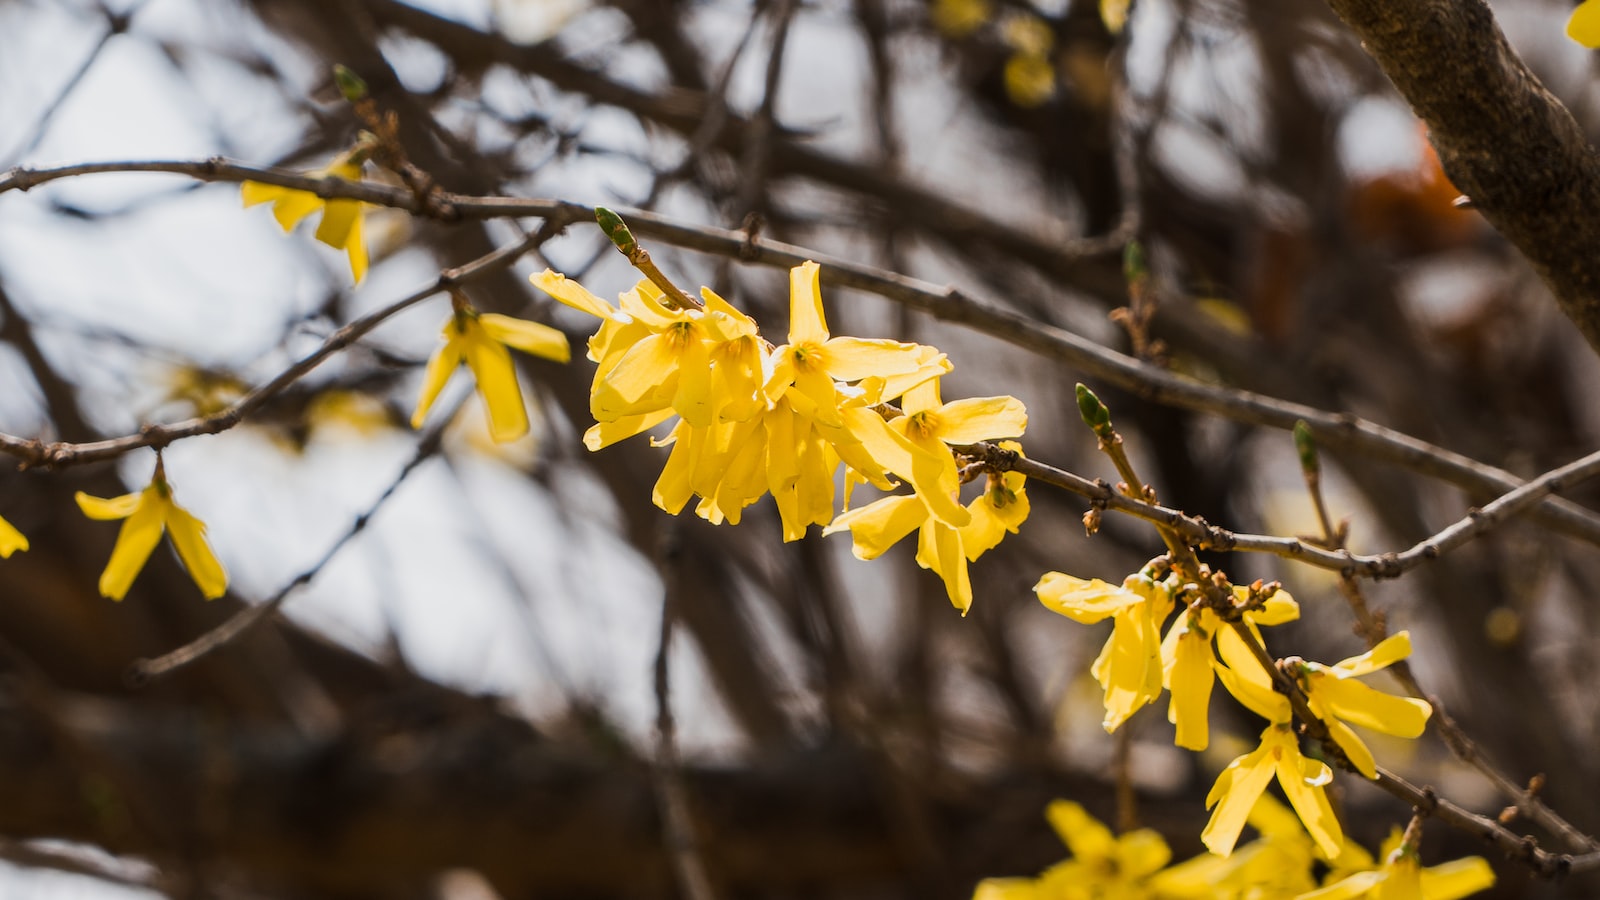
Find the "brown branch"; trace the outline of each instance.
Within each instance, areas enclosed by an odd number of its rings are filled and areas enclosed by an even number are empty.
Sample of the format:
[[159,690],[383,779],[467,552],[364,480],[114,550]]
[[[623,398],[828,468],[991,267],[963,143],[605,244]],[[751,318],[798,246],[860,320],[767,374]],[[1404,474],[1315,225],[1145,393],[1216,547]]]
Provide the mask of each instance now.
[[1507,42],[1484,0],[1328,0],[1328,5],[1360,38],[1364,47],[1427,125],[1444,171],[1488,221],[1528,258],[1593,349],[1600,350],[1600,233],[1595,211],[1600,209],[1600,160],[1568,110],[1543,86]]

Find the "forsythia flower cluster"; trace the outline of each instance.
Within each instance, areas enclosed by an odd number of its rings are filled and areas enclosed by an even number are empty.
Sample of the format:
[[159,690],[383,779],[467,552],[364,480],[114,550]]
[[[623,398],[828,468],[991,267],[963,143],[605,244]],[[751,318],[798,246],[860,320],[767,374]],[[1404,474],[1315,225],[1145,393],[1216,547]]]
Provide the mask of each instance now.
[[[1083,624],[1113,618],[1113,633],[1090,671],[1104,689],[1105,729],[1113,731],[1166,688],[1170,693],[1167,718],[1176,725],[1176,744],[1191,750],[1204,750],[1209,742],[1207,716],[1210,693],[1218,680],[1237,701],[1269,722],[1256,749],[1234,760],[1219,776],[1206,801],[1214,812],[1201,838],[1208,848],[1224,857],[1231,852],[1257,800],[1274,777],[1319,848],[1330,856],[1338,852],[1344,836],[1324,791],[1333,776],[1327,764],[1301,754],[1290,701],[1277,690],[1240,630],[1261,645],[1260,628],[1297,619],[1299,606],[1287,592],[1232,588],[1236,625],[1200,602],[1180,610],[1163,639],[1159,630],[1174,609],[1180,584],[1176,572],[1159,579],[1149,567],[1117,585],[1050,572],[1034,588],[1044,606]],[[1285,663],[1350,765],[1370,779],[1377,771],[1370,750],[1346,723],[1407,738],[1420,736],[1432,709],[1425,701],[1388,695],[1355,680],[1407,657],[1411,650],[1408,632],[1399,632],[1366,653],[1329,666],[1295,660]]]
[[[1407,845],[1398,829],[1384,843],[1376,859],[1362,847],[1346,839],[1331,853],[1308,835],[1294,815],[1268,795],[1260,795],[1247,815],[1260,837],[1226,858],[1207,854],[1168,867],[1172,852],[1158,833],[1143,828],[1118,837],[1076,803],[1058,800],[1049,805],[1045,816],[1072,855],[1035,878],[988,879],[979,884],[972,900],[1064,900],[1072,898],[1111,900],[1281,900],[1456,900],[1493,886],[1495,878],[1484,858],[1470,857],[1422,869],[1414,847]],[[1314,864],[1327,869],[1320,883],[1313,876]]]
[[[760,336],[756,323],[708,288],[701,289],[703,308],[686,307],[649,280],[641,281],[614,306],[550,269],[533,277],[533,282],[564,304],[601,319],[587,354],[597,365],[590,401],[596,423],[583,438],[593,451],[678,418],[660,445],[672,448],[652,494],[656,505],[675,515],[696,497],[695,513],[713,523],[738,523],[745,508],[767,494],[774,498],[787,542],[801,538],[811,524],[852,531],[856,556],[870,560],[913,531],[919,532],[917,562],[941,575],[953,604],[965,613],[973,600],[966,565],[1015,530],[1029,511],[1020,474],[992,475],[986,492],[966,506],[959,501],[962,479],[951,446],[1018,436],[1026,429],[1026,409],[1012,396],[942,401],[937,383],[952,367],[943,353],[924,345],[832,335],[825,322],[817,263],[807,261],[790,272],[790,321],[787,343],[776,347]],[[900,478],[914,494],[891,496],[835,517],[836,476],[843,468],[846,490],[861,481],[889,491]],[[899,411],[885,405],[900,400]]]

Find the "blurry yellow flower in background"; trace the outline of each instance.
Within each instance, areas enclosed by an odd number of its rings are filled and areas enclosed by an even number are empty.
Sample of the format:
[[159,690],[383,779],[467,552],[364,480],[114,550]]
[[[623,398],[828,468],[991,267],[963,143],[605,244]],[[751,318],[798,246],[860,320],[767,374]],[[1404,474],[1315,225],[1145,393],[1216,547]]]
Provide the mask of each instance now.
[[7,558],[16,551],[25,551],[29,549],[29,544],[27,538],[4,518],[0,518],[0,558]]
[[444,343],[429,360],[419,401],[411,420],[412,428],[420,428],[430,408],[455,370],[464,362],[472,372],[489,419],[491,435],[496,442],[514,441],[529,432],[529,422],[515,367],[507,347],[563,363],[570,359],[570,350],[565,335],[557,329],[542,324],[493,313],[480,313],[456,296],[454,312],[441,331]]
[[227,576],[206,539],[204,523],[176,503],[158,456],[156,471],[151,482],[144,490],[109,499],[94,497],[81,491],[76,494],[77,503],[88,518],[99,520],[125,520],[99,584],[100,594],[114,600],[123,599],[165,531],[169,533],[180,560],[207,600],[219,597],[226,593]]
[[[368,258],[362,234],[362,202],[355,200],[338,198],[324,199],[311,192],[245,180],[241,187],[242,203],[247,207],[269,202],[273,203],[273,215],[285,232],[292,231],[297,224],[313,212],[323,210],[315,235],[318,241],[347,252],[354,280],[360,283],[368,267]],[[348,153],[328,167],[307,174],[314,177],[335,177],[354,182],[361,182],[362,164],[351,159]]]
[[1071,857],[1049,868],[1036,879],[1017,878],[987,879],[978,885],[972,900],[1064,900],[1080,898],[1141,898],[1149,896],[1147,881],[1171,859],[1171,851],[1160,834],[1151,829],[1139,829],[1117,836],[1075,802],[1058,800],[1048,804],[1046,816],[1058,836],[1071,852]]
[[1585,0],[1572,11],[1566,27],[1566,34],[1573,40],[1591,49],[1600,47],[1600,0]]

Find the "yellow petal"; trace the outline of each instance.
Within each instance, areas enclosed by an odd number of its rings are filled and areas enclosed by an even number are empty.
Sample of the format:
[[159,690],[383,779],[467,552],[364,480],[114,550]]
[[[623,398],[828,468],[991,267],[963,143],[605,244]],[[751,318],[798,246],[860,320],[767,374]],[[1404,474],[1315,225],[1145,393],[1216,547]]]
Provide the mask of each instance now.
[[358,283],[364,278],[369,266],[369,259],[362,234],[362,225],[359,216],[352,226],[346,246],[347,255],[350,262],[354,282]]
[[1033,589],[1045,607],[1083,624],[1094,624],[1124,608],[1143,601],[1141,596],[1123,587],[1112,585],[1099,579],[1085,580],[1057,572],[1047,572]]
[[830,338],[826,325],[820,292],[819,265],[812,261],[808,261],[792,268],[790,274],[791,306],[791,320],[788,340],[791,345],[807,342],[824,343]]
[[959,532],[935,519],[928,519],[919,532],[918,564],[940,575],[952,603],[965,617],[973,601],[967,562],[961,546]]
[[446,341],[434,354],[428,362],[418,403],[411,418],[411,425],[414,429],[422,426],[428,412],[452,374],[462,361],[460,338],[455,332],[453,319],[445,324],[444,334]]
[[947,524],[957,528],[967,525],[971,520],[971,513],[954,498],[959,488],[959,478],[952,453],[940,443],[933,451],[919,446],[911,455],[911,471],[898,473],[908,479],[936,517]]
[[[1006,533],[1016,533],[1031,510],[1026,492],[1020,488],[1024,478],[1019,473],[1006,473],[999,488],[987,490],[967,506],[972,518],[968,525],[961,528],[963,544],[969,560],[974,560],[998,544]],[[1000,499],[994,495],[999,491]]]
[[205,526],[200,520],[174,502],[168,502],[166,525],[180,559],[206,599],[214,599],[226,593],[227,579],[225,571],[216,557],[205,536]]
[[1116,869],[1132,880],[1139,879],[1163,869],[1171,859],[1172,853],[1164,838],[1153,829],[1143,828],[1125,834],[1117,840],[1115,850]]
[[323,206],[323,200],[313,193],[295,190],[287,190],[274,203],[272,211],[275,219],[286,233],[290,231],[303,219]]
[[153,484],[139,494],[139,502],[123,523],[109,560],[99,582],[99,590],[103,596],[116,600],[123,599],[161,537],[169,501],[160,495],[157,487]]
[[359,201],[344,199],[331,199],[326,202],[323,214],[315,233],[316,239],[336,249],[344,249],[350,241],[352,233],[361,216],[361,205]]
[[484,313],[479,316],[479,323],[490,338],[525,353],[562,363],[570,361],[570,347],[565,335],[559,330],[544,324],[493,313]]
[[18,550],[25,551],[29,549],[29,544],[27,538],[4,518],[0,518],[0,558],[7,558]]
[[585,432],[583,440],[587,449],[595,451],[653,428],[675,414],[669,407],[647,414],[624,417],[610,422],[600,422],[591,427]]
[[1078,803],[1062,800],[1055,800],[1046,807],[1046,818],[1061,840],[1071,851],[1073,857],[1080,861],[1108,860],[1112,857],[1116,841],[1109,828],[1092,816]]
[[865,339],[849,337],[839,337],[828,340],[824,346],[825,363],[828,373],[836,380],[850,382],[870,376],[887,377],[912,373],[922,367],[922,346],[883,339]]
[[1566,27],[1566,33],[1572,39],[1583,45],[1592,49],[1600,46],[1600,0],[1586,0],[1572,11]]
[[679,376],[672,406],[686,421],[698,427],[709,427],[713,422],[715,410],[713,405],[710,354],[705,341],[691,334],[685,341],[676,364]]
[[[626,351],[604,378],[604,387],[618,396],[623,403],[631,404],[650,394],[653,390],[664,386],[670,378],[674,385],[678,370],[678,355],[666,334],[652,334],[639,340]],[[596,394],[600,393],[598,384]]]
[[127,518],[137,509],[144,495],[144,492],[136,492],[109,499],[97,498],[80,491],[74,497],[86,517],[97,520],[111,520]]
[[1337,717],[1364,727],[1405,738],[1416,738],[1422,733],[1431,714],[1431,706],[1423,700],[1395,696],[1375,689],[1353,679],[1339,679],[1316,672],[1312,677],[1312,689],[1324,705]]
[[[1247,621],[1260,626],[1271,626],[1281,624],[1298,619],[1299,615],[1298,603],[1288,591],[1280,589],[1266,600],[1262,608],[1250,611],[1244,614]],[[1247,601],[1249,596],[1248,588],[1242,586],[1234,586],[1234,597],[1241,604]]]
[[1264,741],[1257,749],[1232,761],[1219,776],[1208,795],[1206,802],[1208,807],[1216,806],[1201,836],[1202,841],[1211,852],[1223,856],[1231,853],[1255,803],[1274,775],[1270,749]]
[[243,206],[250,207],[266,202],[274,201],[284,196],[289,190],[279,186],[244,180],[241,184],[241,197]]
[[1323,786],[1332,780],[1331,770],[1323,763],[1303,757],[1299,752],[1295,736],[1287,729],[1272,727],[1268,732],[1276,732],[1271,739],[1277,750],[1276,770],[1280,786],[1312,838],[1327,857],[1338,854],[1343,842],[1342,830],[1330,806]]
[[1375,870],[1356,873],[1318,890],[1299,895],[1295,900],[1350,900],[1367,895],[1369,891],[1385,879],[1385,874]]
[[1456,900],[1487,889],[1495,884],[1496,879],[1492,868],[1483,857],[1473,856],[1426,868],[1421,871],[1421,891],[1426,900]]
[[529,423],[514,365],[505,346],[488,338],[477,325],[469,323],[462,341],[465,360],[476,379],[478,392],[484,403],[488,416],[492,440],[498,442],[507,442],[521,437],[529,431]]
[[1384,668],[1409,656],[1411,652],[1411,645],[1408,631],[1402,631],[1390,636],[1366,653],[1342,660],[1331,667],[1335,675],[1340,678],[1366,675]]
[[[1272,722],[1287,722],[1291,717],[1291,708],[1287,698],[1273,690],[1271,686],[1241,675],[1250,669],[1237,669],[1226,666],[1218,666],[1213,670],[1231,695],[1243,705]],[[1225,638],[1227,628],[1218,632],[1219,643]]]
[[[1170,705],[1171,717],[1176,726],[1176,745],[1195,751],[1206,750],[1209,741],[1208,720],[1209,698],[1213,688],[1215,676],[1212,666],[1213,657],[1209,639],[1199,630],[1186,630],[1176,640],[1174,665],[1168,677],[1171,693]],[[1188,617],[1180,613],[1180,620]]]
[[897,495],[883,498],[868,505],[841,513],[822,533],[826,535],[849,529],[852,535],[854,556],[862,560],[875,559],[900,540],[922,525],[928,518],[927,508],[919,499],[911,495]]
[[567,279],[564,275],[548,268],[542,272],[529,277],[531,282],[562,303],[572,308],[603,319],[611,319],[619,315],[615,308],[589,291],[576,281]]
[[1376,779],[1376,769],[1375,760],[1370,750],[1350,728],[1336,718],[1325,714],[1320,706],[1313,706],[1321,715],[1332,739],[1344,753],[1354,768],[1368,779]]
[[943,441],[953,444],[967,444],[1023,435],[1027,424],[1027,414],[1022,402],[1011,396],[960,399],[946,404],[940,410],[942,423],[939,436]]
[[669,457],[653,489],[652,500],[657,507],[673,515],[678,515],[693,493],[692,476],[696,465],[705,446],[705,430],[693,427],[689,423],[680,421],[671,434],[674,441]]

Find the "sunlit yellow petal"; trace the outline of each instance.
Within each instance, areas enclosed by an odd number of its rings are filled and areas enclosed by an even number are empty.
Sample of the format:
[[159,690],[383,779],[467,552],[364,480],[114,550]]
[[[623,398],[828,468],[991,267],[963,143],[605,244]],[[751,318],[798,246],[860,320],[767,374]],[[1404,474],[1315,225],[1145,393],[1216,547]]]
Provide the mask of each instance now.
[[422,389],[410,423],[413,428],[420,428],[425,420],[428,412],[452,374],[462,361],[460,340],[454,329],[453,320],[446,324],[444,331],[446,341],[429,360],[425,371]]
[[1414,738],[1422,733],[1431,714],[1431,706],[1423,700],[1395,696],[1375,689],[1353,679],[1339,679],[1319,673],[1312,676],[1313,691],[1334,715],[1351,723],[1401,737]]
[[17,551],[25,551],[29,549],[29,544],[26,537],[10,523],[3,518],[0,518],[0,558],[7,558]]
[[1086,580],[1056,572],[1047,572],[1033,589],[1045,607],[1081,623],[1092,624],[1112,615],[1120,610],[1143,600],[1141,596],[1121,586],[1113,585],[1099,579]]
[[354,282],[358,283],[364,278],[369,266],[369,259],[362,233],[362,224],[359,215],[352,225],[345,249],[350,263]]
[[1139,879],[1161,870],[1171,859],[1171,850],[1161,835],[1153,829],[1143,828],[1125,834],[1117,840],[1115,849],[1116,869],[1131,879]]
[[161,537],[169,503],[153,483],[139,495],[139,503],[123,523],[109,560],[99,582],[99,590],[103,596],[119,601],[123,599]]
[[850,382],[870,376],[889,377],[915,372],[923,366],[923,348],[918,345],[883,339],[865,339],[849,337],[838,337],[827,341],[825,348],[826,369],[835,380]]
[[1370,779],[1376,779],[1376,763],[1371,751],[1359,737],[1345,724],[1332,716],[1324,715],[1322,717],[1332,739],[1345,754],[1349,761],[1359,773]]
[[[664,334],[653,334],[641,339],[626,351],[611,370],[604,376],[603,384],[605,388],[616,393],[623,403],[634,403],[661,386],[671,377],[675,386],[675,379],[678,373],[678,355],[669,337]],[[596,394],[600,393],[598,384]]]
[[617,310],[605,301],[590,292],[577,281],[567,279],[564,275],[548,268],[542,272],[530,276],[530,281],[560,302],[572,308],[603,319],[611,319],[617,315]]
[[705,431],[681,421],[671,434],[675,439],[668,459],[653,489],[653,501],[658,508],[677,516],[693,493],[692,484],[694,468],[705,447]]
[[203,522],[175,503],[168,503],[166,525],[180,560],[206,599],[215,599],[226,593],[227,579],[225,571],[207,541]]
[[513,362],[505,346],[488,338],[475,324],[469,323],[462,341],[463,355],[476,380],[478,392],[483,401],[488,416],[492,440],[498,442],[507,442],[521,437],[529,431],[529,422]]
[[[1209,698],[1213,688],[1215,676],[1212,665],[1213,657],[1209,639],[1202,631],[1185,629],[1176,642],[1174,665],[1167,678],[1171,692],[1170,706],[1171,718],[1176,726],[1176,745],[1191,750],[1205,750],[1209,742],[1208,717]],[[1180,620],[1187,615],[1180,612]]]
[[111,520],[127,518],[137,509],[144,495],[142,491],[107,499],[97,498],[80,491],[74,497],[86,517],[97,520]]
[[585,432],[583,440],[587,449],[595,451],[651,429],[676,414],[669,407],[647,414],[623,417],[614,421],[597,423]]
[[957,400],[943,405],[941,411],[942,427],[939,436],[943,441],[953,444],[967,444],[1010,437],[1019,437],[1024,433],[1027,423],[1027,413],[1021,401],[1009,396]]
[[709,348],[703,340],[692,336],[684,342],[677,363],[679,377],[671,406],[686,420],[697,427],[709,427],[713,422],[715,410],[713,405],[711,368]]
[[1409,656],[1412,650],[1408,631],[1402,631],[1388,637],[1366,653],[1342,660],[1329,668],[1339,677],[1358,677],[1373,673]]
[[812,261],[807,261],[790,270],[790,305],[791,317],[788,340],[791,345],[812,342],[819,344],[826,342],[829,336],[825,321],[820,290],[819,265]]
[[241,185],[241,197],[243,206],[250,207],[261,203],[275,201],[287,193],[288,189],[275,185],[271,185],[252,181],[243,181]]
[[[1237,669],[1225,666],[1220,666],[1213,669],[1229,693],[1243,705],[1272,722],[1287,722],[1291,716],[1291,709],[1287,698],[1273,690],[1269,684],[1264,684],[1242,675],[1249,668]],[[1218,633],[1219,644],[1227,632],[1225,628]]]
[[1307,831],[1325,855],[1332,856],[1338,853],[1343,842],[1342,830],[1329,804],[1323,786],[1331,781],[1331,772],[1324,763],[1304,758],[1299,752],[1295,737],[1289,730],[1274,727],[1268,730],[1278,732],[1273,739],[1278,749],[1276,767],[1279,783],[1291,805],[1298,814]]
[[825,535],[848,529],[852,534],[854,556],[863,560],[875,559],[890,547],[922,525],[928,518],[927,508],[915,495],[898,495],[883,498],[868,505],[841,513],[824,531]]
[[1275,774],[1269,747],[1264,743],[1255,750],[1232,761],[1219,776],[1208,795],[1206,802],[1208,807],[1216,806],[1201,836],[1202,841],[1211,852],[1223,856],[1231,853],[1257,799]]
[[969,560],[974,560],[998,544],[1006,533],[1016,533],[1031,511],[1028,496],[1021,486],[1025,479],[1019,473],[1006,473],[1000,485],[987,490],[968,506],[972,519],[961,531],[964,548]]
[[540,323],[493,313],[484,313],[479,316],[479,324],[491,339],[528,354],[563,363],[570,361],[570,347],[565,334],[553,327]]
[[918,563],[938,574],[943,581],[952,604],[965,616],[973,602],[967,562],[961,546],[959,532],[935,519],[929,519],[919,532]]

